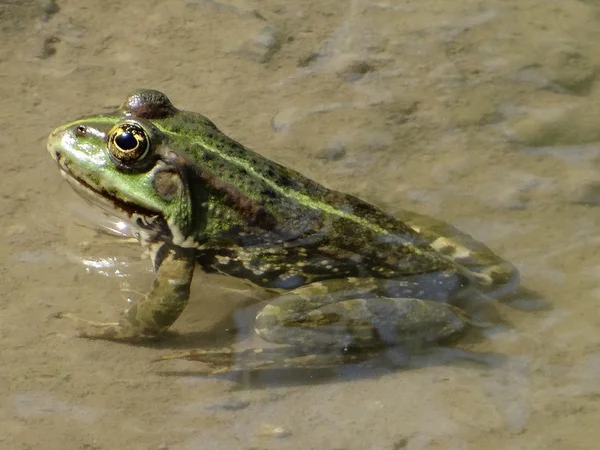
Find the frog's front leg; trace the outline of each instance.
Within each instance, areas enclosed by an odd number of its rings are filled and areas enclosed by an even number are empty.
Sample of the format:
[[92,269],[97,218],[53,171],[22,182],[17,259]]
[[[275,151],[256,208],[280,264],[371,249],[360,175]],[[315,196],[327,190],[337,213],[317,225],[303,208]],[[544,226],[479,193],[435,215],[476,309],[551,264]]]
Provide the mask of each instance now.
[[[315,283],[296,289],[277,298],[262,309],[255,319],[255,330],[265,341],[287,345],[279,348],[254,349],[237,352],[230,349],[203,349],[167,356],[163,359],[177,358],[202,361],[213,367],[212,373],[241,369],[324,367],[360,360],[386,347],[403,346],[413,348],[435,343],[454,336],[464,331],[470,322],[466,314],[460,309],[447,303],[410,297],[385,297],[377,294],[380,284],[391,282],[371,278],[331,280]],[[395,293],[414,294],[419,286],[408,281],[401,281],[395,288]]]
[[149,293],[140,301],[127,310],[119,322],[111,323],[105,323],[89,321],[67,313],[62,313],[58,316],[75,320],[80,328],[80,336],[93,339],[124,340],[156,336],[168,329],[182,313],[189,299],[190,289],[195,263],[195,250],[183,248],[166,243],[159,248],[154,257],[156,277]]

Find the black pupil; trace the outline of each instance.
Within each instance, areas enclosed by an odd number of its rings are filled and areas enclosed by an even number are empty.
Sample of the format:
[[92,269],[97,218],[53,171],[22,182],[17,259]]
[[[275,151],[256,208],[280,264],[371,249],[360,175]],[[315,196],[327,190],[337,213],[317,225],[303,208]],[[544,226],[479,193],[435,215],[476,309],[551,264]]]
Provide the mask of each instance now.
[[115,142],[120,149],[125,150],[133,150],[138,146],[138,142],[134,135],[130,132],[123,132],[115,138]]

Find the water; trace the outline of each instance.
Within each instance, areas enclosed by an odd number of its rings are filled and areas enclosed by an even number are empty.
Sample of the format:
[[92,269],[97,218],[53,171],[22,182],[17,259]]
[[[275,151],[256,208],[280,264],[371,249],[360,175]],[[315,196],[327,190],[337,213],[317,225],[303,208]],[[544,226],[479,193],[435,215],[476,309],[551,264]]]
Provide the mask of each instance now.
[[[582,1],[303,1],[216,1],[176,1],[76,2],[18,2],[0,4],[1,153],[0,244],[0,447],[10,449],[190,449],[203,448],[278,449],[593,449],[598,439],[600,352],[598,219],[599,104],[598,5]],[[476,348],[480,358],[449,350],[411,360],[403,370],[347,368],[337,370],[208,377],[194,376],[199,365],[183,361],[151,362],[161,354],[201,345],[225,345],[251,334],[248,325],[261,292],[214,277],[197,277],[192,304],[174,328],[183,334],[159,346],[134,346],[76,339],[70,323],[49,317],[65,309],[92,319],[110,320],[152,280],[148,260],[139,260],[140,249],[72,224],[71,198],[44,147],[47,134],[54,127],[77,116],[111,109],[136,87],[151,87],[165,91],[178,107],[205,113],[224,131],[267,156],[292,167],[333,188],[352,193],[394,212],[404,208],[444,219],[481,240],[521,269],[524,285],[555,305],[550,311],[502,310],[514,329],[494,335]],[[110,267],[112,257],[127,267]]]

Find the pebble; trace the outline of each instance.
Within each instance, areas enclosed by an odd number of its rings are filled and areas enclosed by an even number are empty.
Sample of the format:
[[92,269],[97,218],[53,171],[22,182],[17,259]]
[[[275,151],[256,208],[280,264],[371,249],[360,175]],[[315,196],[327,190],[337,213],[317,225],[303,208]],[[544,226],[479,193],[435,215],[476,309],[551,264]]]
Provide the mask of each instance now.
[[285,428],[280,426],[276,426],[269,424],[261,424],[256,431],[256,435],[260,437],[264,437],[284,439],[292,435],[291,431]]

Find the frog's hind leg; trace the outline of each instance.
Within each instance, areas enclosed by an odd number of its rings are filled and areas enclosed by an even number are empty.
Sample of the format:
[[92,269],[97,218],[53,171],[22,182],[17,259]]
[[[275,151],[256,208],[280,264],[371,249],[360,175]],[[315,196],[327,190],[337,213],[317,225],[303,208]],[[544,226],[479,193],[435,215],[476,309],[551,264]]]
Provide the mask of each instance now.
[[329,367],[351,362],[359,362],[387,347],[405,346],[411,349],[451,338],[465,330],[470,322],[463,310],[446,303],[412,298],[392,298],[372,295],[372,287],[354,285],[351,289],[335,290],[330,283],[313,283],[280,296],[262,309],[257,316],[255,322],[255,332],[266,341],[285,345],[280,347],[237,351],[230,349],[203,349],[166,356],[162,360],[175,358],[201,361],[214,368],[213,373],[244,369]]
[[350,299],[322,305],[310,310],[301,310],[297,304],[295,309],[287,309],[287,299],[282,298],[264,308],[257,316],[255,323],[255,332],[268,342],[287,344],[303,348],[336,349],[343,352],[352,349],[380,348],[400,345],[416,347],[443,341],[464,331],[471,321],[462,310],[446,303],[411,298],[378,297]]

